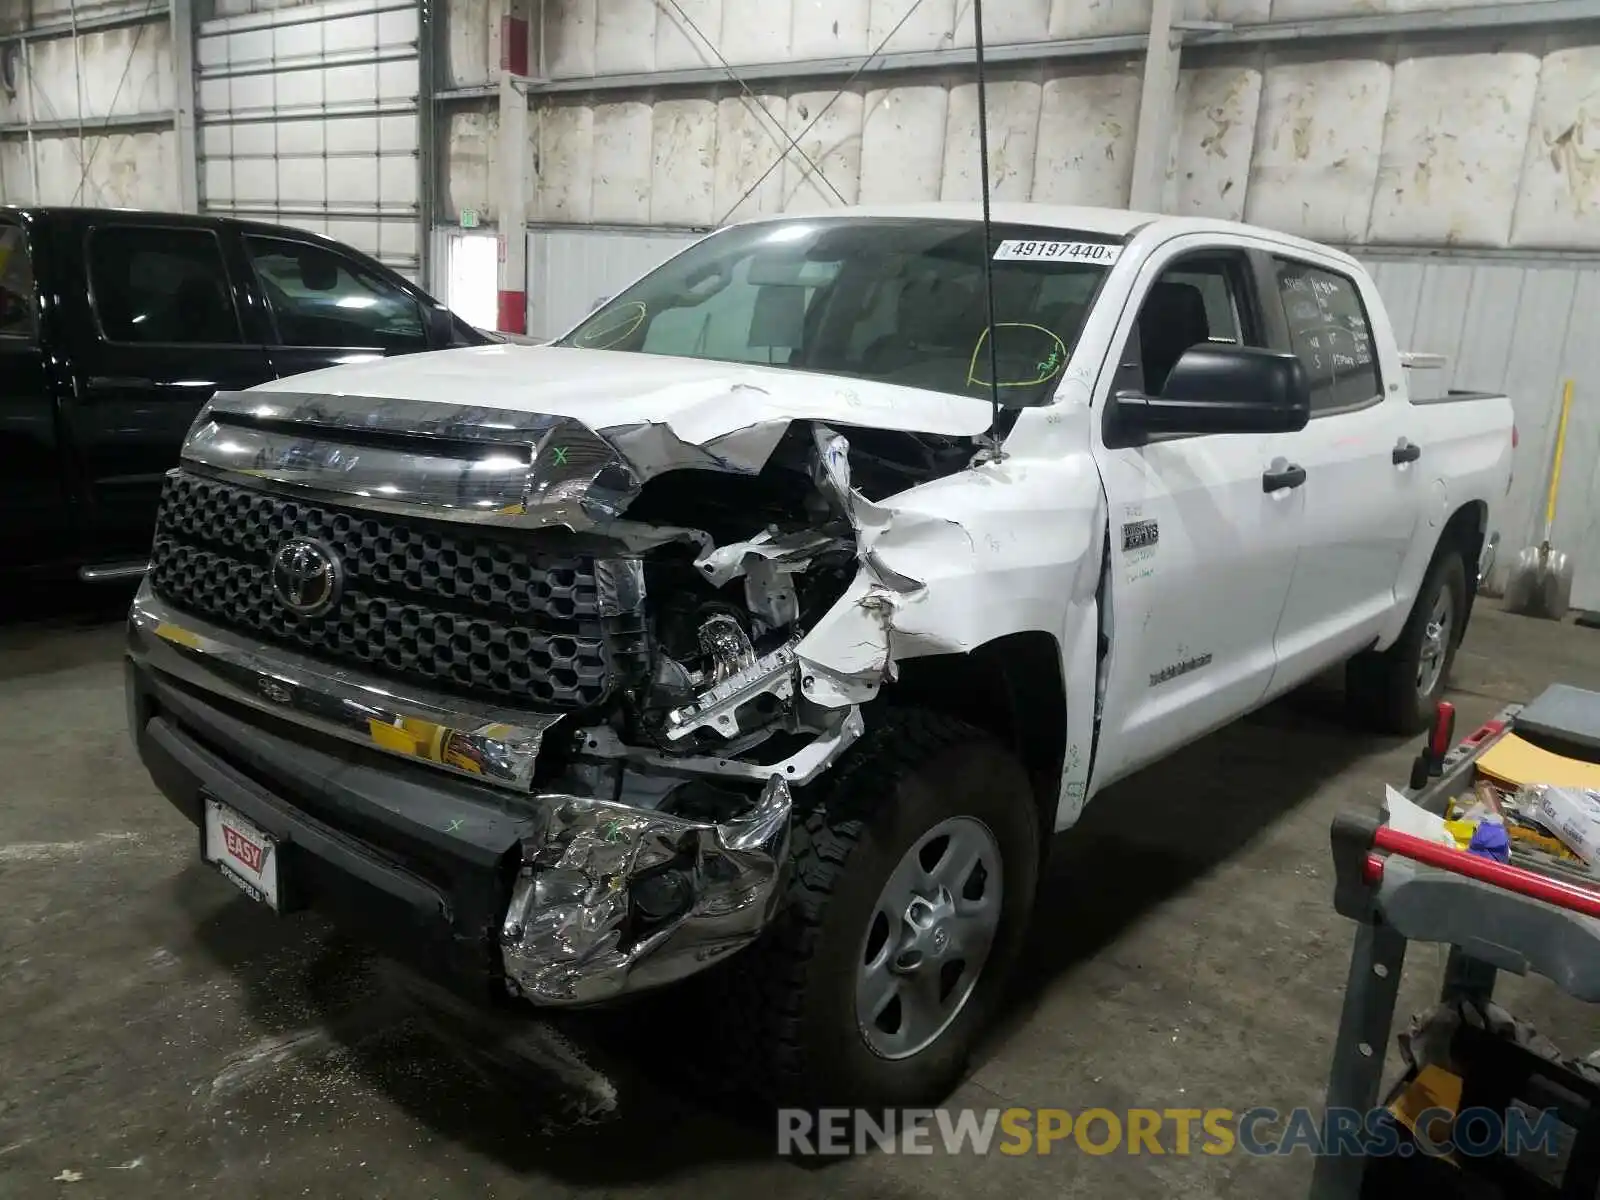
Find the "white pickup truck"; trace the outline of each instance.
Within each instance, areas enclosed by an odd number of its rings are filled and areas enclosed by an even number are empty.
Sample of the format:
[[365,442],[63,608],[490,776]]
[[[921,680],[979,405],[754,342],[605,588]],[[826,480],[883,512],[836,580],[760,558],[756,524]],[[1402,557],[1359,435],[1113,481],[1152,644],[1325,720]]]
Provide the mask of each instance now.
[[1342,662],[1355,712],[1385,730],[1415,731],[1440,692],[1471,608],[1492,505],[1508,488],[1514,424],[1506,397],[1453,392],[1417,401],[1370,276],[1348,255],[1260,228],[1106,210],[998,205],[988,241],[975,205],[941,205],[750,221],[697,241],[544,348],[501,344],[348,365],[216,396],[200,415],[168,480],[149,574],[130,615],[129,714],[143,758],[166,795],[200,828],[203,857],[280,912],[311,905],[359,926],[381,947],[466,990],[550,1007],[601,1003],[705,972],[707,1034],[754,1087],[796,1103],[923,1104],[952,1086],[1017,957],[1046,845],[1105,786]]

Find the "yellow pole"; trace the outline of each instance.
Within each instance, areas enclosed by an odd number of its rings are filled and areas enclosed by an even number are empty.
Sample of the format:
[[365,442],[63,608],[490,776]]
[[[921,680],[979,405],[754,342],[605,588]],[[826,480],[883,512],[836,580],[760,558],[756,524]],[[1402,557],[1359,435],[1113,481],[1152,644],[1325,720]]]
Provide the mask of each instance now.
[[1547,549],[1551,539],[1556,512],[1565,436],[1574,388],[1574,380],[1568,379],[1564,383],[1562,406],[1559,420],[1556,445],[1547,505],[1544,545]]

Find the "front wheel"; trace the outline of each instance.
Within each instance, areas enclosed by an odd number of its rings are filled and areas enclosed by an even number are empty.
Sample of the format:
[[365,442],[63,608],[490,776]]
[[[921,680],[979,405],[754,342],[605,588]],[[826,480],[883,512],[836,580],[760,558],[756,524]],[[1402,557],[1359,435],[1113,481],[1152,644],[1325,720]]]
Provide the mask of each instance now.
[[1028,776],[1016,758],[987,734],[949,717],[921,711],[889,711],[842,762],[798,827],[791,887],[772,926],[759,944],[726,965],[724,1031],[742,1035],[738,1051],[754,1089],[779,1104],[885,1107],[931,1105],[944,1099],[963,1076],[974,1043],[992,1015],[1022,944],[1040,866],[1039,823]]
[[1410,736],[1427,728],[1444,690],[1463,631],[1467,605],[1466,571],[1460,551],[1452,548],[1440,551],[1427,572],[1404,630],[1395,644],[1382,654],[1371,652],[1353,658],[1347,667],[1346,690],[1352,712],[1362,723],[1381,732]]

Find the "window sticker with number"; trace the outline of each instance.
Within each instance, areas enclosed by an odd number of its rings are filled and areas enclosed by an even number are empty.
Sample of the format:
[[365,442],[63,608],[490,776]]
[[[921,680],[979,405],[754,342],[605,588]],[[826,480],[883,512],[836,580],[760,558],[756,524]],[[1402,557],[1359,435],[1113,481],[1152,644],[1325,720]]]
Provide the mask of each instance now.
[[994,261],[1062,261],[1089,262],[1108,266],[1116,262],[1120,254],[1121,246],[1113,244],[1088,242],[1041,240],[1008,240],[1001,242],[994,255]]

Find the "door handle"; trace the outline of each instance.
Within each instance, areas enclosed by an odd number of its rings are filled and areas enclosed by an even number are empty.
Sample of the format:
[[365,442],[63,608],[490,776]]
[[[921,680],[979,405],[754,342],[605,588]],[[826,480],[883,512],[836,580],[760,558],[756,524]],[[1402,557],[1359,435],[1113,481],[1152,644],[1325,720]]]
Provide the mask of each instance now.
[[1270,493],[1286,488],[1297,488],[1305,482],[1307,474],[1303,467],[1296,465],[1290,465],[1281,469],[1267,470],[1263,475],[1263,492]]
[[1407,440],[1402,438],[1392,452],[1392,461],[1394,465],[1401,465],[1417,461],[1421,455],[1421,448]]
[[160,386],[157,382],[147,377],[127,376],[90,376],[86,382],[87,389],[92,392],[148,390],[153,390]]

